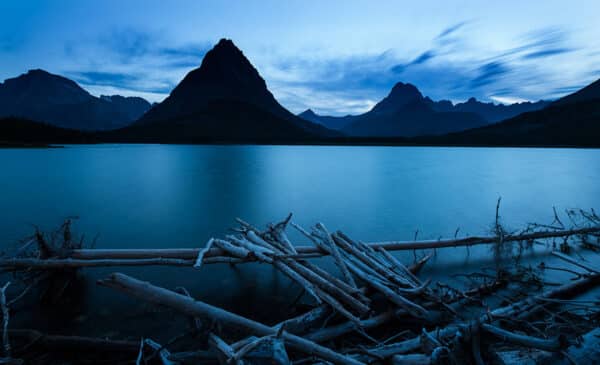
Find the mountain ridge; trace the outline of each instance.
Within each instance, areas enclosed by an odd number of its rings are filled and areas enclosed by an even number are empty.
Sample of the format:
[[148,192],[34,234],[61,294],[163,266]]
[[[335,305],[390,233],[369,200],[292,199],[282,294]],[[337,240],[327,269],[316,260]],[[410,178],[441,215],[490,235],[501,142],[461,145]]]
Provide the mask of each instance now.
[[120,128],[135,121],[141,115],[150,108],[150,104],[142,98],[124,98],[116,95],[104,98],[95,97],[72,80],[40,69],[35,69],[14,78],[9,78],[0,84],[0,117],[17,117],[41,121],[58,127],[85,130],[100,130]]
[[[449,133],[475,127],[491,124],[510,118],[525,112],[539,110],[551,104],[545,101],[516,103],[508,105],[503,104],[485,103],[473,98],[461,103],[454,104],[448,100],[435,101],[421,93],[415,85],[399,82],[394,85],[389,94],[385,97],[370,110],[362,114],[341,116],[334,116],[320,115],[309,109],[297,115],[306,120],[321,124],[331,129],[343,130],[354,122],[363,120],[361,127],[356,131],[345,130],[351,134],[357,136],[373,134],[369,127],[365,125],[364,119],[369,120],[385,114],[401,113],[408,104],[423,103],[431,109],[428,117],[433,118],[439,117],[440,121],[435,124],[454,123],[454,126],[443,126]],[[422,123],[425,115],[409,115],[396,115],[396,123]],[[432,130],[428,133],[425,131],[419,133],[430,134],[439,134],[440,130]],[[410,128],[406,127],[401,133],[405,137]],[[394,121],[386,121],[385,124],[392,124]],[[451,115],[446,113],[463,113]],[[374,134],[382,135],[382,131]],[[430,112],[443,113],[441,114],[434,114]]]

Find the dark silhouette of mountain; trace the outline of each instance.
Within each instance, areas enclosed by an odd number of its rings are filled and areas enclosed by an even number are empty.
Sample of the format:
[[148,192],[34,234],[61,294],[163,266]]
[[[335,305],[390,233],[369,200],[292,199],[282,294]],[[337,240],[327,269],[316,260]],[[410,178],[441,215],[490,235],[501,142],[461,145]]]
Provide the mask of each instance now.
[[[325,116],[318,115],[309,109],[297,116],[306,120],[323,125],[331,129],[340,130],[355,136],[411,136],[415,133],[422,135],[442,134],[495,123],[526,112],[539,110],[549,105],[546,101],[516,103],[508,105],[481,102],[473,98],[463,103],[454,104],[448,100],[434,101],[428,97],[424,97],[414,85],[397,83],[388,96],[379,103],[370,111],[364,114],[355,116],[349,115],[341,117]],[[450,115],[446,113],[460,113],[455,115]]]
[[600,99],[600,79],[574,93],[560,99],[554,102],[553,105],[564,105],[572,103],[587,101],[595,100]]
[[268,89],[264,80],[250,62],[231,40],[221,39],[215,47],[206,54],[200,67],[188,73],[164,101],[151,109],[134,125],[121,131],[122,135],[135,136],[145,140],[193,141],[200,140],[206,141],[215,140],[231,141],[302,140],[335,136],[339,134],[320,125],[306,121],[294,115],[279,104]]
[[144,99],[140,97],[126,97],[118,95],[106,96],[108,95],[101,95],[100,98],[101,100],[106,101],[112,103],[115,109],[120,113],[127,118],[127,120],[132,122],[137,120],[149,110],[152,106],[149,102]]
[[596,82],[575,93],[560,99],[544,109],[532,112],[527,112],[502,122],[488,126],[451,134],[437,138],[417,140],[417,143],[446,144],[455,145],[482,145],[527,146],[563,146],[600,147],[600,97],[596,96],[600,82]]
[[0,118],[0,146],[23,145],[67,144],[72,143],[93,143],[98,141],[92,133],[76,130],[61,128],[47,124],[19,118]]
[[140,98],[127,98],[116,96],[98,98],[91,95],[72,80],[40,70],[31,70],[27,73],[0,83],[0,116],[10,116],[42,121],[58,127],[84,130],[103,130],[120,128],[133,122],[150,108],[150,103]]
[[307,110],[299,114],[298,117],[311,122],[315,123],[320,124],[330,129],[337,130],[341,130],[352,122],[355,118],[355,116],[349,115],[339,117],[333,116],[322,116],[315,113],[311,109],[307,109]]
[[434,110],[440,112],[467,112],[477,114],[486,120],[489,124],[508,119],[523,113],[543,109],[551,103],[545,101],[531,102],[524,102],[507,105],[502,104],[486,103],[479,101],[474,98],[470,98],[469,100],[463,103],[452,104],[452,102],[445,100],[435,102],[430,99],[428,101]]
[[451,112],[435,111],[427,100],[414,85],[401,83],[397,83],[386,97],[366,113],[356,116],[354,120],[344,128],[343,132],[353,136],[382,137],[411,137],[423,135],[438,135],[485,125],[486,120],[473,112]]

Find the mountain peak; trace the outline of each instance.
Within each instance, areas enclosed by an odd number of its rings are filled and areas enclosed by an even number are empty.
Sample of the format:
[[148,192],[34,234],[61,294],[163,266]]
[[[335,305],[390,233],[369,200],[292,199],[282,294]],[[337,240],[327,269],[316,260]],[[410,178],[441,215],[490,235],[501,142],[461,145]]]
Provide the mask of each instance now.
[[308,109],[303,112],[298,115],[300,116],[317,116],[317,115],[313,110],[309,108],[310,109]]
[[406,103],[417,100],[423,99],[423,96],[416,86],[409,83],[398,82],[394,86],[388,96],[388,98],[392,98],[398,101],[403,101]]
[[221,38],[214,48],[229,48],[238,49],[237,47],[231,39],[225,38]]
[[27,71],[26,75],[39,75],[48,76],[53,75],[48,72],[42,69],[31,69]]
[[378,113],[392,113],[408,104],[420,101],[424,101],[424,98],[420,91],[413,85],[409,83],[397,82],[388,95],[372,109],[374,111]]
[[28,105],[39,105],[40,103],[57,104],[68,104],[82,102],[92,100],[93,96],[83,89],[74,81],[62,76],[53,74],[41,69],[31,69],[25,73],[13,78],[7,79],[1,84],[3,93],[17,100]]
[[392,87],[391,93],[400,92],[407,92],[407,91],[420,93],[416,86],[412,84],[408,83],[398,82]]
[[230,39],[223,38],[205,55],[199,67],[189,72],[164,101],[149,111],[139,122],[144,123],[158,121],[171,120],[175,118],[201,114],[213,104],[226,102],[237,105],[241,103],[264,110],[282,119],[295,120],[295,116],[281,106],[268,89],[265,81],[243,53]]
[[230,98],[241,100],[248,98],[267,98],[271,96],[267,89],[265,81],[243,53],[230,39],[223,38],[206,54],[200,66],[188,73],[182,82],[170,94],[181,101],[185,100],[193,104],[204,103],[209,99],[217,99]]

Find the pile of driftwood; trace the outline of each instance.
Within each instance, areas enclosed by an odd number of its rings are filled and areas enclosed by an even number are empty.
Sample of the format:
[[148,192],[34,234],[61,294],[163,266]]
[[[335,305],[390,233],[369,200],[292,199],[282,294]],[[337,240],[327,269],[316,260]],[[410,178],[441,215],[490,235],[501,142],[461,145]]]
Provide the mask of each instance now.
[[[519,233],[509,233],[501,226],[497,214],[492,236],[423,241],[363,243],[339,231],[331,232],[320,222],[308,231],[292,222],[291,215],[281,222],[260,229],[240,219],[234,234],[212,239],[202,249],[88,249],[72,238],[69,221],[52,239],[38,232],[14,254],[0,259],[0,268],[25,285],[23,291],[11,299],[6,296],[7,283],[1,290],[3,363],[35,362],[58,358],[47,354],[79,351],[88,355],[86,362],[153,364],[289,364],[319,363],[352,364],[390,363],[395,364],[458,364],[521,363],[525,360],[541,363],[588,363],[599,360],[600,311],[598,299],[576,297],[600,285],[600,267],[571,254],[584,250],[592,255],[600,246],[600,218],[594,212],[568,211],[573,226],[567,228],[557,217],[551,225],[531,225]],[[247,262],[259,262],[273,267],[299,285],[312,308],[274,325],[267,325],[208,304],[192,296],[185,288],[171,289],[159,287],[121,273],[115,273],[97,283],[144,301],[172,309],[190,318],[188,328],[181,328],[182,335],[162,345],[153,340],[153,333],[137,341],[49,335],[32,330],[11,329],[9,320],[12,306],[41,282],[64,282],[83,267],[161,265],[194,267],[202,276],[202,266],[215,263],[241,264]],[[539,244],[548,246],[553,257],[565,265],[553,266],[543,263],[536,267],[498,267],[493,274],[472,274],[473,286],[460,288],[418,277],[433,252],[407,266],[389,252],[401,250],[423,251],[451,247],[491,244],[495,254],[513,252],[513,248]],[[559,270],[574,276],[565,284],[549,287],[539,273],[545,270]],[[285,232],[292,225],[310,242],[310,246],[295,245]],[[313,258],[330,255],[335,265],[319,265]]]

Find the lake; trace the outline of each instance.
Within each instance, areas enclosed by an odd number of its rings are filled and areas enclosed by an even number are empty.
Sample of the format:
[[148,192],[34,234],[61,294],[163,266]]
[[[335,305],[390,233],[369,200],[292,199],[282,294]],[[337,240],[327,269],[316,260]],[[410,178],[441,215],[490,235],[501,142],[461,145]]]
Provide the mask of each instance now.
[[[171,145],[86,145],[52,149],[0,149],[0,207],[3,213],[0,222],[0,242],[6,247],[15,245],[18,240],[32,233],[34,224],[48,230],[60,225],[66,217],[78,216],[74,230],[86,235],[88,243],[98,234],[96,248],[132,247],[137,248],[202,247],[210,237],[223,237],[234,224],[237,216],[259,226],[282,219],[289,212],[294,213],[294,221],[307,227],[321,220],[330,230],[340,229],[355,239],[371,241],[412,239],[418,229],[418,239],[428,239],[458,235],[491,233],[497,198],[502,197],[501,216],[507,228],[520,228],[530,221],[549,223],[553,218],[552,208],[600,208],[600,150],[574,149],[380,147],[301,146],[193,146]],[[259,312],[265,296],[284,302],[300,290],[265,266],[250,264],[233,269],[226,265],[213,265],[198,272],[166,268],[124,269],[120,270],[167,287],[185,285],[196,296],[246,314]],[[463,249],[448,249],[449,254],[437,255],[432,262],[432,273],[452,267],[464,268],[464,264],[489,260],[489,248],[479,247],[474,254]],[[114,308],[128,308],[133,302],[121,295],[109,296],[105,288],[91,288],[87,301],[104,307],[108,302]],[[90,282],[114,269],[91,269]],[[299,235],[290,233],[296,243],[307,244]],[[412,253],[405,253],[401,258],[412,261]]]

